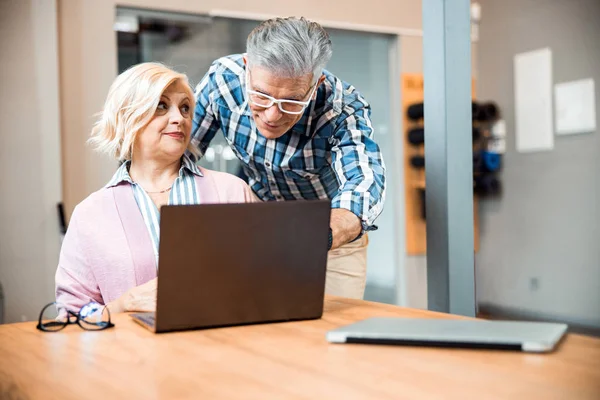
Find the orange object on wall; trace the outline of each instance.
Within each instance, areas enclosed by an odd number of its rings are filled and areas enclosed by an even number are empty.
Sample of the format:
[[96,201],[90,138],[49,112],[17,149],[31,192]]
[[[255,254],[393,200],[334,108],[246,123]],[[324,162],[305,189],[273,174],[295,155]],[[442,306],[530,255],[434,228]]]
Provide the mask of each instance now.
[[[408,255],[426,255],[426,222],[422,215],[421,206],[422,208],[421,191],[426,186],[425,169],[412,167],[410,160],[414,156],[424,156],[424,145],[415,146],[408,141],[408,133],[411,129],[423,126],[423,121],[416,122],[409,119],[407,115],[408,107],[413,104],[424,102],[423,74],[402,74],[401,84],[402,88],[402,104],[404,147],[404,165],[406,222],[406,247]],[[477,197],[474,196],[474,249],[478,252],[479,244],[478,213]],[[472,81],[472,95],[475,99],[475,82]]]

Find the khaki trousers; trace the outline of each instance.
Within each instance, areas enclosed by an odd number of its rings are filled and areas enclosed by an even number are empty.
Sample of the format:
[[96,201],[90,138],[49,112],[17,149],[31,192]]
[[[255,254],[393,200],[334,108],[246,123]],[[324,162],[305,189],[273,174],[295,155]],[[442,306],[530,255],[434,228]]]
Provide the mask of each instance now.
[[364,295],[366,280],[367,257],[368,235],[366,234],[354,242],[348,243],[336,249],[329,251],[328,256],[325,291],[326,294],[350,298],[362,299]]

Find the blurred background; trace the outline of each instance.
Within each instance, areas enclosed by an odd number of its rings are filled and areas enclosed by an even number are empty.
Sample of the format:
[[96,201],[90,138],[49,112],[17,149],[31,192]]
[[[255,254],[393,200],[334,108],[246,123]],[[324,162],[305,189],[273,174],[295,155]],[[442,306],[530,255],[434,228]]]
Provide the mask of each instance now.
[[[344,3],[316,1],[287,2],[224,0],[220,2],[172,0],[168,3],[155,0],[0,0],[1,115],[4,126],[0,139],[0,323],[34,320],[42,306],[54,299],[54,278],[62,235],[75,205],[107,182],[117,167],[116,162],[93,152],[86,144],[95,114],[101,110],[109,86],[118,73],[138,62],[159,61],[187,74],[195,87],[217,57],[244,52],[246,36],[259,21],[275,16],[304,16],[322,23],[331,35],[334,55],[327,69],[356,87],[371,103],[375,140],[380,144],[387,166],[388,193],[385,208],[377,223],[380,229],[370,235],[366,299],[427,309],[427,277],[424,199],[426,195],[422,127],[423,65],[421,0],[373,0],[368,2],[348,0]],[[480,317],[560,321],[583,333],[600,334],[600,141],[597,124],[600,70],[600,0],[480,0],[472,2],[473,152],[476,296]],[[219,133],[200,164],[211,169],[238,173],[238,161]]]

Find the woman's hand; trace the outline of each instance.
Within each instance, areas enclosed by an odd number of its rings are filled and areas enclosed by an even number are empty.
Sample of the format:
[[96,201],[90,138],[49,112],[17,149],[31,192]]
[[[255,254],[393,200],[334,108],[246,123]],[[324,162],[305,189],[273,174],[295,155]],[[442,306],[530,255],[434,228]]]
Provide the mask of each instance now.
[[132,311],[143,312],[152,312],[156,311],[157,279],[155,278],[142,285],[132,288],[126,292],[117,299],[107,305],[108,308],[111,314],[122,312],[128,312]]

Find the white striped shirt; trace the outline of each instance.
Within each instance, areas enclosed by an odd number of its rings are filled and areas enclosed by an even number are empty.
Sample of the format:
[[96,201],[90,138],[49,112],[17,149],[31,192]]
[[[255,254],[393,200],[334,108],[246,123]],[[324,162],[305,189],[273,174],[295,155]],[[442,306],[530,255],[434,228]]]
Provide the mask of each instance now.
[[[151,239],[156,260],[158,267],[160,228],[160,213],[150,197],[142,187],[131,179],[129,172],[130,161],[126,161],[119,168],[105,187],[115,186],[122,182],[127,182],[131,184],[136,202],[141,212]],[[196,186],[195,175],[202,176],[202,174],[196,165],[188,156],[184,155],[178,177],[174,180],[169,196],[167,205],[185,205],[198,204],[199,201]]]

